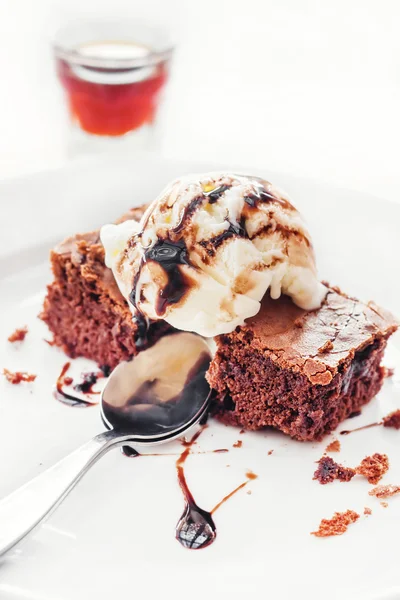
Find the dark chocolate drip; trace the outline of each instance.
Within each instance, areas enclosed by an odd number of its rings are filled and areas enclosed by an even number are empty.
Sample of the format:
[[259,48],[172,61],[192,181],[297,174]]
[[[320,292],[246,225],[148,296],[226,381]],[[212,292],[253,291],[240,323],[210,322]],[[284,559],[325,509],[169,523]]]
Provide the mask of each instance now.
[[235,224],[228,221],[230,227],[224,231],[216,236],[209,240],[200,241],[200,245],[208,249],[209,253],[214,253],[215,249],[219,247],[226,239],[233,237],[248,238],[248,235],[245,226],[245,219],[242,217],[239,223]]
[[129,300],[136,310],[138,310],[137,304],[136,301],[136,290],[141,271],[143,264],[143,260],[142,260],[132,282],[132,289],[129,295]]
[[93,386],[97,383],[99,376],[103,377],[103,373],[88,372],[83,374],[83,382],[74,385],[74,390],[85,394],[98,394],[101,392],[93,391]]
[[[135,344],[138,349],[143,349],[148,343],[148,336],[149,328],[148,321],[144,315],[136,308],[137,312],[133,318],[133,320],[137,326],[137,330]],[[136,292],[136,288],[132,291]]]
[[367,429],[378,426],[384,424],[381,422],[376,422],[374,423],[368,424],[364,426],[359,427],[352,430],[344,430],[340,432],[340,435],[347,435],[353,432],[359,431]]
[[[184,464],[191,451],[191,449],[200,435],[207,426],[205,425],[188,441],[181,441],[185,449],[176,462],[178,481],[184,496],[186,504],[182,515],[176,527],[176,539],[185,547],[189,549],[199,549],[207,547],[215,540],[217,533],[215,523],[212,516],[216,510],[240,490],[244,488],[250,481],[256,479],[257,475],[250,471],[246,472],[246,480],[229,493],[219,502],[214,507],[211,511],[207,511],[198,506],[187,484],[184,471]],[[226,452],[228,449],[217,449],[212,452]]]
[[279,195],[275,195],[271,192],[265,187],[269,183],[260,178],[251,177],[251,179],[256,179],[259,183],[259,187],[255,186],[256,188],[254,192],[247,195],[244,198],[245,203],[252,208],[256,208],[259,203],[265,204],[272,203],[277,203],[287,210],[291,211],[295,210],[292,204],[287,200]]
[[142,268],[144,263],[143,258],[134,277],[131,292],[129,296],[129,300],[136,310],[136,314],[132,318],[137,326],[137,330],[135,342],[137,349],[144,349],[148,345],[149,321],[142,313],[137,305],[136,300],[136,291]]
[[185,508],[179,521],[176,528],[176,538],[180,544],[189,549],[199,549],[204,548],[211,544],[216,537],[216,527],[210,512],[199,507],[195,501],[186,481],[183,465],[190,452],[191,446],[194,441],[193,439],[190,444],[184,451],[178,459],[176,463],[178,479],[179,484],[185,499]]
[[346,418],[351,419],[361,415],[362,413],[362,411],[360,410],[358,410],[353,412]]
[[57,380],[56,385],[56,389],[54,393],[55,398],[61,402],[69,406],[74,407],[87,407],[96,405],[97,403],[66,393],[63,389],[64,378],[70,366],[69,362],[65,363]]
[[231,186],[229,185],[221,185],[221,186],[217,188],[206,194],[209,204],[213,204],[217,202],[219,198],[223,195],[224,192],[231,188]]
[[100,365],[99,368],[105,378],[108,378],[111,373],[111,368],[109,365],[105,364],[104,365]]
[[161,317],[164,315],[168,305],[178,303],[188,290],[191,285],[179,267],[179,265],[190,265],[186,246],[183,240],[174,241],[158,239],[157,243],[145,252],[145,261],[152,261],[158,263],[163,269],[167,277],[167,283],[159,292],[155,307],[157,315]]
[[185,226],[186,222],[194,213],[204,200],[204,196],[200,195],[190,201],[188,205],[184,208],[179,222],[177,226],[171,230],[176,234],[181,232]]
[[281,202],[280,199],[264,189],[263,190],[257,191],[246,196],[244,198],[245,203],[252,208],[256,207],[260,203],[264,203],[262,204],[273,202]]

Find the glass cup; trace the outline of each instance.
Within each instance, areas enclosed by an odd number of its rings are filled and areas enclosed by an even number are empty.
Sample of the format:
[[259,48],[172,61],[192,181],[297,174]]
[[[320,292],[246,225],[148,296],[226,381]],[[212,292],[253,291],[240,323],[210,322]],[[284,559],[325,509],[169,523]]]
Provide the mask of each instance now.
[[110,141],[128,137],[136,142],[135,147],[151,148],[154,144],[160,106],[168,79],[173,47],[166,34],[137,20],[127,20],[87,21],[71,22],[57,33],[53,44],[57,73],[64,89],[73,128],[73,146],[93,150],[109,147]]

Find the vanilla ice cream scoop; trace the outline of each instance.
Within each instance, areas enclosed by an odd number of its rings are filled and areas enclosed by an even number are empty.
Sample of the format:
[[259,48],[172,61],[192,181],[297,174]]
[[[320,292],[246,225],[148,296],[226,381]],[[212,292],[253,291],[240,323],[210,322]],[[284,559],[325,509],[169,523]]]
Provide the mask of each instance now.
[[101,231],[101,239],[106,251],[106,263],[113,271],[121,292],[131,304],[133,312],[138,311],[149,320],[163,319],[177,329],[195,332],[205,337],[211,337],[232,331],[246,319],[258,313],[263,296],[268,290],[273,299],[278,299],[282,293],[289,295],[297,305],[307,310],[318,309],[327,291],[317,278],[314,253],[309,234],[299,213],[284,194],[260,178],[226,173],[210,173],[184,177],[172,182],[147,209],[140,222],[127,221],[118,225],[105,225]]

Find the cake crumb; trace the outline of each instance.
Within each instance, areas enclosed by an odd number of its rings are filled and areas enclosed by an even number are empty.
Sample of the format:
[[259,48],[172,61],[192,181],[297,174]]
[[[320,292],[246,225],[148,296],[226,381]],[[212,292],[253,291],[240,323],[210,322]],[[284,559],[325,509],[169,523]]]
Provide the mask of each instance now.
[[249,489],[246,493],[249,495],[253,494],[252,493],[251,489],[250,491]]
[[239,432],[239,434],[244,434],[245,433],[245,429],[241,429]]
[[332,519],[322,519],[318,530],[314,532],[310,532],[317,537],[325,537],[341,535],[347,531],[349,525],[355,522],[359,519],[360,515],[354,511],[350,510],[341,513],[336,511]]
[[368,507],[364,507],[364,515],[370,515],[372,514],[372,510]]
[[371,456],[365,457],[360,464],[356,469],[357,474],[361,475],[367,478],[368,482],[372,484],[377,484],[388,470],[389,468],[389,460],[387,454],[382,454],[376,453]]
[[232,465],[228,464],[227,463],[226,467],[230,467]]
[[69,376],[65,376],[67,377],[64,377],[63,384],[67,386],[70,386],[73,382],[73,378]]
[[387,498],[395,495],[399,493],[400,493],[400,486],[389,484],[387,485],[381,485],[376,487],[369,491],[369,496],[374,496],[378,498]]
[[273,455],[271,454],[275,451],[272,449],[268,451],[268,455]]
[[30,374],[26,372],[12,372],[5,368],[4,367],[3,372],[3,373],[7,380],[8,381],[13,384],[18,384],[22,382],[32,382],[36,379],[37,375],[33,374]]
[[396,429],[400,429],[400,409],[397,409],[397,410],[389,414],[385,417],[383,418],[382,423],[384,427],[387,427]]
[[387,508],[388,506],[388,502],[384,501],[381,501],[380,503],[382,507]]
[[393,377],[395,372],[394,368],[382,367],[383,371],[383,374],[384,378],[389,378]]
[[243,440],[237,440],[233,445],[234,448],[238,448],[242,447],[243,442],[241,441]]
[[339,452],[341,448],[341,445],[339,440],[336,439],[331,442],[328,445],[325,450],[325,452]]
[[303,326],[303,319],[302,317],[298,317],[294,322],[294,326],[298,328],[302,328]]
[[17,328],[8,338],[8,341],[12,343],[19,341],[23,341],[25,338],[28,332],[28,328],[29,327],[25,326],[21,328]]
[[50,346],[54,346],[55,345],[55,341],[54,339],[52,340],[48,340],[44,338],[43,338],[46,343]]
[[320,484],[324,485],[332,482],[336,479],[338,479],[342,482],[347,482],[351,480],[357,472],[354,469],[345,467],[335,462],[331,457],[324,456],[317,461],[318,467],[315,472],[313,479],[318,480]]
[[328,340],[318,349],[318,353],[322,354],[328,352],[333,349],[333,344],[331,340]]

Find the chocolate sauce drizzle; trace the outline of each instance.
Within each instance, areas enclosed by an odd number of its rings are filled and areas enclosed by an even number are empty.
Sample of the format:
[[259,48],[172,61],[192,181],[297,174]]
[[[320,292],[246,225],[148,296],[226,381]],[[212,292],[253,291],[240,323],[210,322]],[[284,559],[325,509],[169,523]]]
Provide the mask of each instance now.
[[256,208],[259,203],[263,203],[278,202],[279,200],[277,197],[264,189],[259,191],[255,192],[244,197],[245,203],[252,208]]
[[190,443],[185,449],[177,460],[176,465],[178,480],[181,489],[185,500],[185,507],[176,527],[176,538],[180,544],[189,549],[198,549],[206,547],[212,543],[216,537],[216,526],[210,512],[203,509],[197,505],[187,483],[184,470],[184,464],[191,451],[191,446],[195,441],[202,431],[201,429],[192,439]]
[[219,199],[224,193],[226,191],[232,187],[229,185],[221,185],[221,186],[215,189],[210,192],[205,194],[208,200],[209,204],[213,204],[217,202]]
[[348,435],[353,432],[359,431],[375,427],[381,425],[383,425],[383,422],[373,422],[375,423],[368,424],[352,430],[344,430],[340,432],[340,435]]
[[183,229],[188,218],[192,216],[198,207],[200,206],[204,199],[203,194],[191,200],[191,201],[184,209],[180,218],[178,225],[171,231],[176,234],[180,233]]
[[153,261],[159,264],[163,269],[167,276],[167,283],[159,292],[155,309],[158,316],[163,316],[168,305],[178,303],[190,287],[190,283],[179,268],[179,265],[190,265],[186,245],[182,239],[175,242],[159,239],[156,244],[145,252],[145,261]]
[[354,432],[378,426],[382,426],[388,428],[392,428],[398,430],[400,429],[400,408],[387,415],[380,421],[368,424],[352,430],[344,430],[339,433],[342,435],[347,435]]
[[86,394],[100,394],[100,391],[93,391],[92,387],[96,384],[100,374],[93,372],[83,373],[83,381],[73,386],[75,391],[80,392]]
[[184,468],[184,464],[191,451],[193,445],[207,426],[206,424],[195,434],[189,442],[183,442],[185,449],[177,460],[176,465],[179,484],[185,499],[185,507],[176,527],[176,538],[180,544],[189,549],[200,549],[209,546],[216,538],[217,532],[215,523],[213,519],[213,514],[229,499],[240,490],[244,488],[250,481],[256,479],[257,475],[249,471],[246,474],[247,480],[243,482],[217,503],[211,511],[205,510],[198,506],[188,486],[185,475]]
[[[78,407],[80,408],[93,406],[99,403],[81,397],[73,395],[63,391],[64,379],[70,367],[71,363],[67,361],[64,365],[56,382],[56,388],[54,392],[54,395],[56,399],[65,404],[72,407]],[[84,394],[99,394],[100,392],[93,391],[92,388],[99,378],[105,377],[105,372],[109,372],[109,368],[104,366],[99,373],[91,372],[83,374],[83,380],[81,383],[74,385],[74,390]]]
[[227,230],[216,236],[212,239],[212,243],[216,249],[221,245],[223,241],[229,238],[234,237],[249,238],[245,226],[245,220],[243,216],[239,223],[234,224],[228,221],[229,227]]
[[[143,349],[147,346],[148,342],[148,334],[149,326],[147,318],[136,308],[136,314],[134,315],[133,320],[137,326],[137,330],[135,342],[137,349]],[[132,289],[132,293],[136,293],[136,288]],[[133,303],[131,298],[131,302]]]

